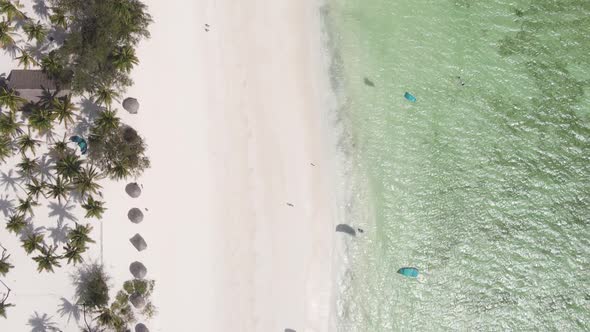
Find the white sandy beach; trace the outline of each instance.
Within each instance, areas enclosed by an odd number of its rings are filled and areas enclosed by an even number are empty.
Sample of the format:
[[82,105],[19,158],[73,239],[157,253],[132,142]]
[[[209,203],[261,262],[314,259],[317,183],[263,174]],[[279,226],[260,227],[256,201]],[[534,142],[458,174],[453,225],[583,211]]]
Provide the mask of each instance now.
[[[138,116],[120,112],[123,121],[135,127],[147,139],[152,166],[137,182],[143,184],[143,195],[134,200],[124,193],[124,182],[106,184],[103,192],[109,209],[103,219],[104,262],[116,288],[130,277],[128,264],[138,259],[148,267],[148,277],[156,280],[154,302],[159,312],[147,325],[151,331],[284,331],[287,327],[299,331],[334,331],[332,258],[334,230],[338,206],[335,193],[337,168],[333,150],[334,139],[328,118],[329,94],[327,71],[323,60],[320,33],[319,2],[312,0],[250,0],[163,1],[145,0],[155,22],[150,28],[152,38],[141,43],[138,52],[140,63],[132,72],[135,83],[124,96],[137,97],[141,104]],[[79,330],[56,312],[60,297],[71,297],[73,288],[67,275],[70,267],[58,269],[54,274],[37,274],[30,258],[26,257],[15,236],[1,230],[0,241],[9,251],[15,268],[7,276],[13,292],[7,320],[0,319],[0,331],[31,331],[27,321],[35,311],[48,314],[64,332]],[[136,226],[127,220],[127,210],[132,207],[149,208],[144,222]],[[127,240],[136,233],[143,234],[149,248],[139,254]],[[4,54],[0,60],[0,74],[16,67]],[[101,237],[99,223],[94,221],[94,239]],[[98,243],[90,253],[90,258],[100,258]],[[204,30],[204,24],[210,24],[210,32]]]

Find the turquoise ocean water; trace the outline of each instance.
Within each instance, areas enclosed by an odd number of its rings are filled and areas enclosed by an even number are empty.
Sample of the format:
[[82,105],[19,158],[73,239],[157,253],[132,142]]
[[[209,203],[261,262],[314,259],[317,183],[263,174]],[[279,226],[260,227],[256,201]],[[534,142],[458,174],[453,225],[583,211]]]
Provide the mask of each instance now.
[[[334,52],[333,80],[341,98],[341,114],[350,136],[345,144],[352,164],[354,200],[350,202],[349,221],[367,229],[363,235],[348,244],[349,267],[342,277],[342,292],[338,300],[339,331],[590,331],[590,0],[329,0],[323,11],[331,33],[331,46]],[[401,266],[414,266],[427,273],[421,281],[404,278],[395,272]],[[414,94],[418,101],[412,104],[403,98],[405,90]]]

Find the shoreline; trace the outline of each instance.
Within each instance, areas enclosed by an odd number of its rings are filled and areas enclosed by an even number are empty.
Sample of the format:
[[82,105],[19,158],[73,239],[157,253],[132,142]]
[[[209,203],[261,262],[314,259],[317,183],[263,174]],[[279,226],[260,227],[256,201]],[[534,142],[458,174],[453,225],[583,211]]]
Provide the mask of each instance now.
[[[134,127],[146,140],[152,165],[137,181],[145,188],[137,200],[126,196],[124,186],[133,180],[102,183],[107,209],[100,223],[92,221],[94,243],[85,261],[100,260],[102,247],[106,271],[111,277],[111,298],[129,276],[129,263],[142,261],[148,269],[147,278],[157,281],[152,298],[158,312],[152,320],[144,321],[151,331],[185,330],[189,324],[210,331],[282,331],[288,328],[298,331],[336,331],[336,245],[339,241],[333,230],[343,213],[338,184],[342,181],[337,143],[339,132],[333,109],[336,105],[330,83],[324,27],[320,17],[321,3],[311,0],[301,2],[257,0],[247,5],[228,1],[204,1],[198,4],[175,1],[163,3],[155,0],[143,0],[155,21],[150,27],[151,38],[141,42],[137,50],[140,62],[132,72],[134,83],[121,97],[136,97],[141,105],[138,115],[130,115],[117,105],[122,121]],[[79,330],[73,318],[69,323],[57,313],[60,296],[71,300],[73,288],[69,279],[72,267],[66,265],[47,277],[33,272],[33,263],[18,246],[16,237],[9,235],[14,268],[6,278],[20,280],[13,289],[16,308],[9,309],[8,320],[0,320],[0,329],[20,330],[34,312],[45,313],[65,332]],[[147,208],[145,221],[139,225],[131,224],[125,216],[130,207]],[[139,232],[147,241],[149,249],[138,253],[129,243],[129,238]],[[23,287],[32,292],[27,298],[19,297]],[[84,222],[83,212],[76,208],[75,215]],[[10,68],[18,68],[13,60]],[[204,24],[211,25],[207,33]]]

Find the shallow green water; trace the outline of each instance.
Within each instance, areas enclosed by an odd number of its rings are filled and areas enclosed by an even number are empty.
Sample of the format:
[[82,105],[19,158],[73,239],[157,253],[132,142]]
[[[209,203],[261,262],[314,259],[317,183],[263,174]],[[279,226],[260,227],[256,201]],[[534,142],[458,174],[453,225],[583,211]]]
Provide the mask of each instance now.
[[[508,0],[331,0],[327,10],[337,62],[333,71],[346,98],[342,112],[351,134],[351,155],[357,179],[354,189],[358,193],[350,221],[368,228],[362,237],[350,242],[350,270],[344,275],[339,305],[341,331],[400,331],[425,330],[500,331],[513,330],[578,331],[590,329],[590,1]],[[427,273],[422,283],[402,277],[395,272],[401,266],[414,266]],[[406,90],[417,96],[418,103],[410,103],[402,97]],[[374,88],[362,82],[365,77],[374,83]]]

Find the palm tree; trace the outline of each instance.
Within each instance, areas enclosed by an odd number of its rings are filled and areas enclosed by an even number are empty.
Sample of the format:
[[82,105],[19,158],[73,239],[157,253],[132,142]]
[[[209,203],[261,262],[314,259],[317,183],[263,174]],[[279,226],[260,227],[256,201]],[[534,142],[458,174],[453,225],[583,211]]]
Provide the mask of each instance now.
[[32,159],[29,158],[25,156],[23,156],[20,163],[19,163],[15,166],[18,168],[18,172],[22,175],[30,179],[37,170],[38,170],[39,164],[36,158]]
[[26,197],[28,198],[24,199],[18,198],[20,204],[15,207],[16,211],[23,215],[30,214],[32,217],[34,214],[33,207],[37,206],[39,204],[35,201],[34,201],[32,197],[28,196]]
[[16,234],[18,234],[24,230],[27,225],[27,223],[23,214],[14,214],[9,217],[9,218],[6,225],[6,229],[10,232],[12,232]]
[[11,1],[7,0],[4,0],[0,1],[0,13],[5,15],[7,17],[8,21],[12,21],[14,19],[25,19],[26,15],[19,9],[23,7],[17,0],[14,4]]
[[18,95],[16,91],[2,87],[1,89],[0,87],[0,105],[6,106],[7,107],[12,111],[16,111],[22,104],[26,103],[26,100]]
[[1,276],[5,276],[9,271],[12,268],[14,268],[14,266],[8,262],[8,257],[9,259],[10,255],[6,255],[6,253],[7,252],[3,251],[0,260],[0,274]]
[[69,151],[69,149],[66,141],[62,140],[62,141],[55,142],[50,148],[50,155],[57,159],[60,159],[64,157]]
[[91,196],[89,196],[86,203],[81,205],[86,211],[85,219],[86,218],[92,218],[101,219],[103,214],[104,213],[106,209],[104,206],[105,203],[101,201],[96,200]]
[[85,247],[75,246],[69,242],[62,248],[66,251],[62,257],[67,259],[67,264],[73,263],[75,265],[83,262],[83,259],[81,255],[83,253],[87,250],[87,247]]
[[8,317],[6,315],[6,308],[15,306],[14,305],[14,304],[7,303],[6,304],[5,301],[1,302],[0,303],[0,316],[4,317],[4,318]]
[[84,161],[74,154],[66,154],[65,156],[57,161],[55,167],[57,174],[63,177],[68,180],[70,180],[74,178],[80,174],[81,168]]
[[1,21],[3,22],[0,22],[0,47],[4,49],[6,49],[15,45],[15,44],[14,35],[15,37],[14,27],[11,26],[9,22],[5,21]]
[[114,110],[104,110],[98,116],[94,123],[94,127],[97,128],[99,133],[102,134],[113,131],[119,127],[120,123],[120,118],[116,116],[117,112]]
[[7,113],[0,114],[0,134],[13,137],[24,132],[20,129],[21,125],[16,119],[15,111],[11,111]]
[[36,151],[36,147],[40,145],[39,141],[32,138],[32,137],[29,132],[29,134],[24,134],[17,138],[16,143],[16,145],[20,153],[24,156],[28,149],[34,156]]
[[21,55],[15,59],[19,61],[19,65],[22,65],[24,69],[27,69],[33,66],[37,66],[38,64],[37,62],[32,55],[28,52],[24,50],[21,50]]
[[98,169],[93,166],[83,168],[73,182],[75,188],[83,197],[87,194],[97,194],[102,187],[96,182],[104,177],[100,174]]
[[96,103],[105,105],[109,110],[111,108],[110,107],[113,101],[120,97],[119,93],[116,90],[109,86],[105,85],[100,85],[95,91],[96,99]]
[[43,191],[45,190],[47,185],[46,183],[35,178],[32,178],[30,182],[25,185],[27,189],[27,195],[37,200],[39,199],[39,195],[43,195]]
[[41,58],[41,67],[42,71],[52,78],[56,78],[60,75],[63,70],[63,65],[61,64],[55,51],[52,51],[47,55]]
[[131,173],[129,168],[125,163],[119,162],[115,162],[112,166],[111,164],[109,168],[107,171],[111,178],[118,180],[121,180],[126,178],[130,176]]
[[45,109],[35,108],[29,117],[28,120],[30,127],[38,131],[40,135],[47,132],[52,130],[53,128],[52,115],[51,111]]
[[53,92],[47,88],[43,87],[42,94],[43,95],[39,96],[39,100],[37,104],[40,108],[48,110],[51,110],[58,99],[57,95],[60,94],[58,90],[53,91]]
[[37,21],[37,23],[32,22],[34,21],[29,21],[23,25],[23,30],[26,34],[29,42],[30,41],[35,38],[38,42],[42,42],[45,38],[46,37],[48,32],[44,25],[39,22],[41,21]]
[[68,238],[69,242],[73,247],[85,248],[87,243],[94,243],[95,241],[91,238],[89,236],[93,228],[90,224],[82,225],[76,223],[76,227],[68,232]]
[[135,53],[135,51],[133,47],[129,45],[125,45],[116,49],[113,53],[111,58],[114,65],[116,69],[129,73],[133,67],[133,66],[138,64],[139,60]]
[[49,16],[50,21],[52,24],[63,28],[64,30],[67,29],[68,24],[68,20],[63,10],[60,9],[55,7],[52,7],[51,9],[53,13]]
[[63,177],[58,176],[55,180],[55,183],[46,185],[48,189],[47,194],[54,199],[58,199],[58,202],[61,203],[61,198],[66,199],[68,194],[69,189],[69,185],[67,181],[62,178]]
[[74,122],[73,115],[74,117],[74,112],[78,110],[78,109],[71,100],[71,93],[65,96],[54,101],[53,110],[54,115],[58,120],[60,124],[64,123],[66,130],[68,127],[68,122],[73,124]]
[[38,263],[37,271],[40,272],[44,271],[50,272],[54,272],[54,267],[61,267],[59,260],[60,256],[54,255],[57,246],[50,246],[48,247],[43,247],[39,248],[40,254],[32,259]]
[[9,158],[13,155],[12,142],[12,141],[8,136],[0,134],[0,162],[3,163],[5,162],[7,158]]
[[22,246],[27,254],[31,254],[35,250],[43,248],[43,244],[44,238],[43,234],[37,233],[33,233],[35,234],[30,234],[23,240],[22,241]]

